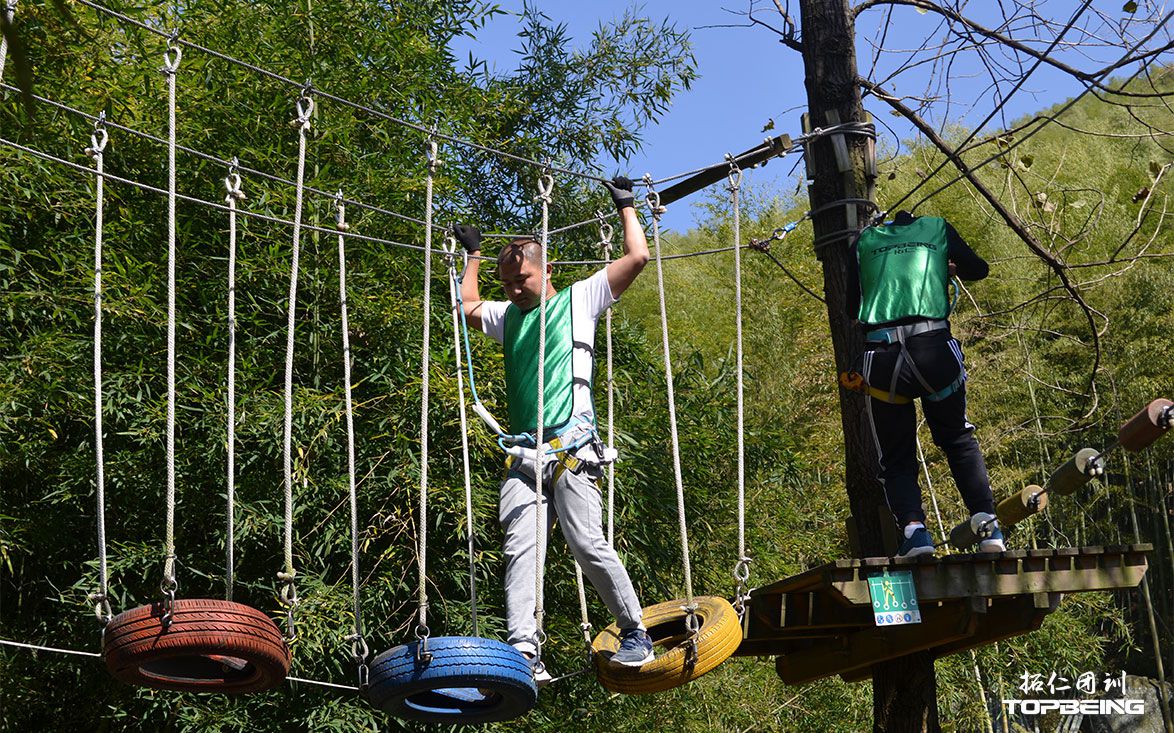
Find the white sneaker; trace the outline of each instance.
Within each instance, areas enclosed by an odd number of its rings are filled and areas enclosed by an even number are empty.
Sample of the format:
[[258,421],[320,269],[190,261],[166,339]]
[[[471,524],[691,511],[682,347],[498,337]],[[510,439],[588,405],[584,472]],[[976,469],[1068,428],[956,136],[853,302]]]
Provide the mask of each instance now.
[[[979,512],[972,516],[970,521],[972,531],[978,535],[987,534],[979,543],[979,551],[984,552],[1006,552],[1003,536],[996,517],[992,514]],[[980,533],[979,527],[986,521],[986,525]]]

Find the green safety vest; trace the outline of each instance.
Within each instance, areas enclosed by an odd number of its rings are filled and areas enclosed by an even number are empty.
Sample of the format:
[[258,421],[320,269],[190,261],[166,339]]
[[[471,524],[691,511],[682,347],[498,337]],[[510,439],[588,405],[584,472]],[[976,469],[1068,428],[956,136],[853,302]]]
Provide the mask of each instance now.
[[858,318],[864,324],[881,324],[912,317],[943,319],[949,316],[948,281],[948,254],[947,225],[943,218],[923,216],[905,225],[888,225],[871,227],[862,232],[856,245],[860,276],[861,300]]
[[[506,309],[504,331],[504,354],[510,431],[515,434],[535,431],[537,426],[537,389],[540,307],[535,307],[524,313],[512,302]],[[561,425],[570,419],[573,407],[573,376],[572,365],[573,343],[571,289],[567,288],[557,293],[546,302],[546,324],[544,400],[544,428],[549,429]]]

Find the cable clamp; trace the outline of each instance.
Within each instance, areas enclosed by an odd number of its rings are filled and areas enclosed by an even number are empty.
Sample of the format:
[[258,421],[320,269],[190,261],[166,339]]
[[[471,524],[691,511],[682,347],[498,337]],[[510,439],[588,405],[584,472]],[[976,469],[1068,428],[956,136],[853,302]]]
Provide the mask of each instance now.
[[[175,596],[178,586],[175,576],[172,574],[164,577],[159,586],[163,597],[160,602],[160,607],[162,611],[160,622],[165,629],[167,628],[173,619]],[[172,555],[169,559],[169,564],[174,558]]]
[[660,194],[654,188],[651,173],[646,173],[643,178],[643,181],[648,190],[646,196],[646,198],[650,211],[654,217],[658,218],[664,214],[667,210],[661,203]]
[[160,71],[166,75],[174,75],[178,70],[182,56],[182,47],[178,44],[179,34],[178,29],[174,29],[168,36],[168,46],[164,55],[164,65]]
[[107,595],[99,591],[88,594],[87,598],[89,602],[94,604],[94,609],[95,615],[101,625],[104,627],[109,623],[113,616]]
[[538,177],[537,185],[539,193],[534,197],[533,201],[549,204],[552,202],[552,193],[554,185],[553,175],[548,171],[550,170],[548,165]]
[[341,187],[336,193],[334,200],[336,211],[336,229],[341,232],[350,231],[350,225],[345,220],[345,201]]
[[85,149],[85,154],[90,157],[95,159],[102,155],[108,142],[108,134],[106,128],[106,118],[105,111],[101,111],[97,119],[94,124],[93,132],[91,135],[91,146]]
[[295,104],[297,117],[289,123],[292,128],[298,128],[304,132],[309,132],[311,125],[311,118],[315,105],[311,95],[312,91],[311,85],[307,82],[303,89],[301,94]]
[[[427,162],[427,166],[430,172],[434,173],[441,166],[441,162],[438,156],[438,144],[435,139],[430,135],[426,142],[425,151]],[[432,133],[436,133],[434,127]]]
[[285,638],[287,643],[291,643],[298,638],[294,616],[294,611],[299,602],[294,581],[296,573],[292,569],[288,572],[278,572],[277,577],[282,583],[279,593],[279,600],[286,610],[287,632]]
[[730,168],[728,175],[728,189],[732,193],[739,190],[742,180],[742,171],[738,165],[734,156],[730,153],[726,153],[725,158],[729,163]]
[[417,624],[415,631],[415,635],[417,639],[416,656],[418,664],[428,665],[432,660],[434,655],[428,650],[428,642],[430,634],[430,628],[425,624]]
[[608,213],[602,210],[597,210],[596,216],[599,223],[600,241],[601,250],[609,254],[613,248],[614,228],[607,219]]
[[242,189],[242,180],[238,170],[238,160],[235,156],[230,162],[228,174],[224,180],[227,193],[225,200],[228,203],[243,201],[246,197]]

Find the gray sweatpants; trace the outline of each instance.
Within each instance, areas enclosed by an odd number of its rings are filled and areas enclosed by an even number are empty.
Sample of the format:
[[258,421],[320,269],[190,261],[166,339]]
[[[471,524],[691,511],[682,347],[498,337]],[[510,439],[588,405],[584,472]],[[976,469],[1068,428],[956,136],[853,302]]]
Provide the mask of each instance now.
[[544,567],[546,541],[551,525],[556,517],[572,554],[617,621],[621,630],[641,626],[642,609],[627,572],[603,533],[601,492],[587,468],[577,474],[564,470],[553,490],[547,480],[542,503],[545,510],[543,540],[539,549],[535,547],[537,537],[535,523],[536,496],[531,472],[511,471],[501,486],[499,517],[504,533],[504,554],[506,559],[505,586],[509,643],[523,652],[533,654],[536,650],[535,600],[536,596],[535,560]]

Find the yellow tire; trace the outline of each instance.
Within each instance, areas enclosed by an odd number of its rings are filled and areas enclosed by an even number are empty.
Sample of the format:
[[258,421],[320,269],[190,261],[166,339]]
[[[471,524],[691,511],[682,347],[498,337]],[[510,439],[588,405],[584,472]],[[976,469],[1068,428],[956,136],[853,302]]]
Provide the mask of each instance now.
[[600,632],[593,641],[595,666],[599,683],[608,690],[626,694],[644,694],[667,690],[687,683],[714,669],[732,655],[742,641],[741,627],[737,614],[728,601],[721,597],[703,596],[694,598],[700,623],[697,639],[697,658],[695,663],[687,664],[688,645],[684,643],[687,636],[685,604],[683,600],[662,603],[643,609],[643,621],[655,646],[668,649],[641,667],[626,667],[610,664],[610,657],[620,648],[619,628],[614,624]]

